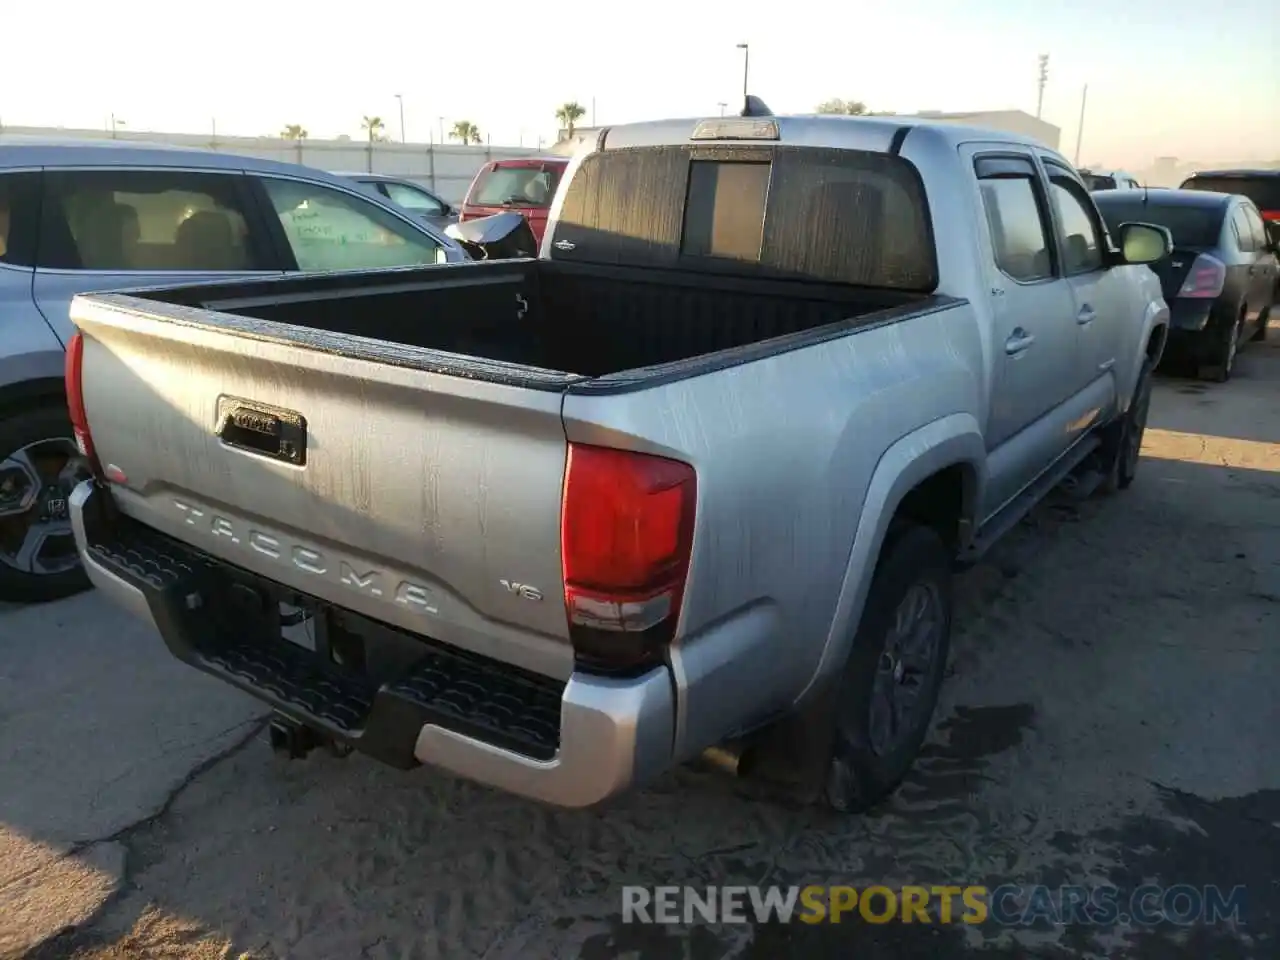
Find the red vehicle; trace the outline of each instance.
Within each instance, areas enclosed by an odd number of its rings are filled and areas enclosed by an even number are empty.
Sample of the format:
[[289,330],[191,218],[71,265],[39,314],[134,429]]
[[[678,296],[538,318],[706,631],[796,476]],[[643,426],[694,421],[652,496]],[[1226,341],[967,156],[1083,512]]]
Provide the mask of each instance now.
[[496,159],[483,165],[469,188],[459,214],[459,221],[463,222],[507,211],[517,211],[525,216],[537,241],[541,243],[552,201],[569,160],[565,157]]

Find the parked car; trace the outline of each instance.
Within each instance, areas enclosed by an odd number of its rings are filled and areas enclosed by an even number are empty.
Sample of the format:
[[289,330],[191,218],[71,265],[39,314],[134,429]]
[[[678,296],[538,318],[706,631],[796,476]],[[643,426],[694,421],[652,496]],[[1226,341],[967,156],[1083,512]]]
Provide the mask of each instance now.
[[73,331],[67,308],[76,293],[233,276],[270,276],[290,272],[429,263],[468,259],[459,244],[390,203],[369,197],[349,182],[309,168],[216,152],[112,140],[82,142],[6,135],[0,139],[0,601],[28,601],[62,597],[88,585],[75,554],[65,503],[75,471],[74,446],[63,393],[63,347]]
[[459,214],[459,220],[464,221],[492,215],[507,210],[516,210],[526,217],[537,241],[542,241],[550,208],[570,157],[545,157],[495,160],[483,165],[470,185]]
[[1125,222],[1137,220],[1159,224],[1171,230],[1174,248],[1171,256],[1152,265],[1171,310],[1170,333],[1167,356],[1194,360],[1203,377],[1225,382],[1232,374],[1239,345],[1250,339],[1265,339],[1277,281],[1276,228],[1267,229],[1254,203],[1248,197],[1201,191],[1153,189],[1141,192],[1111,192],[1094,196],[1095,202],[1112,232]]
[[420,217],[435,226],[442,229],[458,220],[458,213],[451,205],[420,185],[407,179],[374,173],[336,173],[336,175],[352,181]]
[[1255,204],[1264,220],[1271,222],[1280,222],[1280,170],[1240,170],[1210,170],[1194,173],[1180,185],[1182,190],[1201,190],[1246,196]]
[[[1109,238],[1087,189],[1067,160],[1032,139],[910,118],[752,116],[617,126],[575,158],[552,211],[541,257],[78,297],[66,376],[75,426],[96,473],[71,498],[77,539],[90,575],[105,595],[154,624],[175,656],[273,706],[272,742],[296,755],[323,741],[404,767],[428,764],[556,805],[592,805],[720,743],[738,754],[738,769],[813,783],[836,810],[862,809],[885,795],[904,777],[927,731],[948,658],[953,560],[977,558],[1063,478],[1078,476],[1077,492],[1132,484],[1169,311],[1149,268],[1172,249],[1167,229],[1127,222]],[[293,644],[282,631],[309,622],[314,648]]]
[[1136,176],[1120,170],[1092,170],[1083,168],[1078,171],[1082,179],[1090,191],[1141,189],[1142,185]]

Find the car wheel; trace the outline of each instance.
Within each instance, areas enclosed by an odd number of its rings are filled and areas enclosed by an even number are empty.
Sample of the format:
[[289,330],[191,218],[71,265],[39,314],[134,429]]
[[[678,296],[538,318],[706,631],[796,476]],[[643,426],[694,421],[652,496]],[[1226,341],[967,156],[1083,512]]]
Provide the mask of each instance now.
[[1245,315],[1243,311],[1232,326],[1224,331],[1214,349],[1214,361],[1210,364],[1201,366],[1199,373],[1201,378],[1221,383],[1228,381],[1232,374],[1240,342],[1243,332]]
[[1101,456],[1104,479],[1099,489],[1104,495],[1129,488],[1134,481],[1140,459],[1153,389],[1152,366],[1144,362],[1129,408],[1123,416],[1107,427],[1103,437]]
[[952,617],[951,556],[938,535],[929,528],[908,524],[894,525],[881,554],[859,626],[834,699],[835,727],[823,790],[826,803],[839,812],[855,813],[866,810],[891,793],[910,770],[931,723],[947,661]]
[[1256,342],[1262,342],[1267,339],[1268,333],[1269,317],[1271,305],[1264,310],[1260,319],[1259,326],[1251,339]]
[[86,589],[90,584],[79,562],[69,516],[69,500],[72,489],[90,474],[75,446],[71,424],[64,408],[48,405],[0,419],[0,602],[37,602],[63,598]]

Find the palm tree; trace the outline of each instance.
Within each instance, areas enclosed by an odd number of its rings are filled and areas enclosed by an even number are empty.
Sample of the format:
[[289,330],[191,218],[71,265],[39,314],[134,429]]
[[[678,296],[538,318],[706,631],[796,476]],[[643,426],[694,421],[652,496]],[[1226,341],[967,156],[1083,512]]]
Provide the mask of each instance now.
[[380,117],[367,115],[362,118],[362,128],[366,131],[368,140],[367,149],[367,172],[372,172],[373,160],[373,145],[380,136],[385,126],[383,121]]
[[475,124],[466,120],[460,120],[454,124],[449,134],[450,139],[454,139],[463,144],[480,144],[482,140],[481,133]]
[[309,133],[305,127],[299,124],[289,124],[285,126],[280,135],[282,139],[295,141],[296,162],[302,165],[303,141],[308,138]]
[[837,99],[825,101],[817,106],[817,112],[821,114],[837,114],[855,116],[861,116],[868,115],[866,104],[860,101]]
[[563,104],[557,109],[555,114],[556,118],[566,130],[566,138],[571,139],[574,133],[576,122],[586,115],[586,109],[575,101],[571,101]]

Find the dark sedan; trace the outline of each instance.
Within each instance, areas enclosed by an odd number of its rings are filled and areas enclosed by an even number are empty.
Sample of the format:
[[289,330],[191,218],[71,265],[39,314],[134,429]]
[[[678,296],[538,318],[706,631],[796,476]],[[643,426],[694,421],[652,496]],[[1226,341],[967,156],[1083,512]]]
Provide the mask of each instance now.
[[1171,230],[1174,247],[1171,256],[1150,266],[1159,277],[1171,312],[1171,330],[1166,356],[1192,360],[1202,377],[1225,382],[1231,375],[1239,345],[1249,339],[1263,340],[1272,308],[1277,274],[1277,228],[1265,224],[1255,204],[1245,196],[1203,191],[1153,189],[1130,191],[1108,191],[1092,195],[1113,236],[1122,223],[1134,221],[1159,224]]

